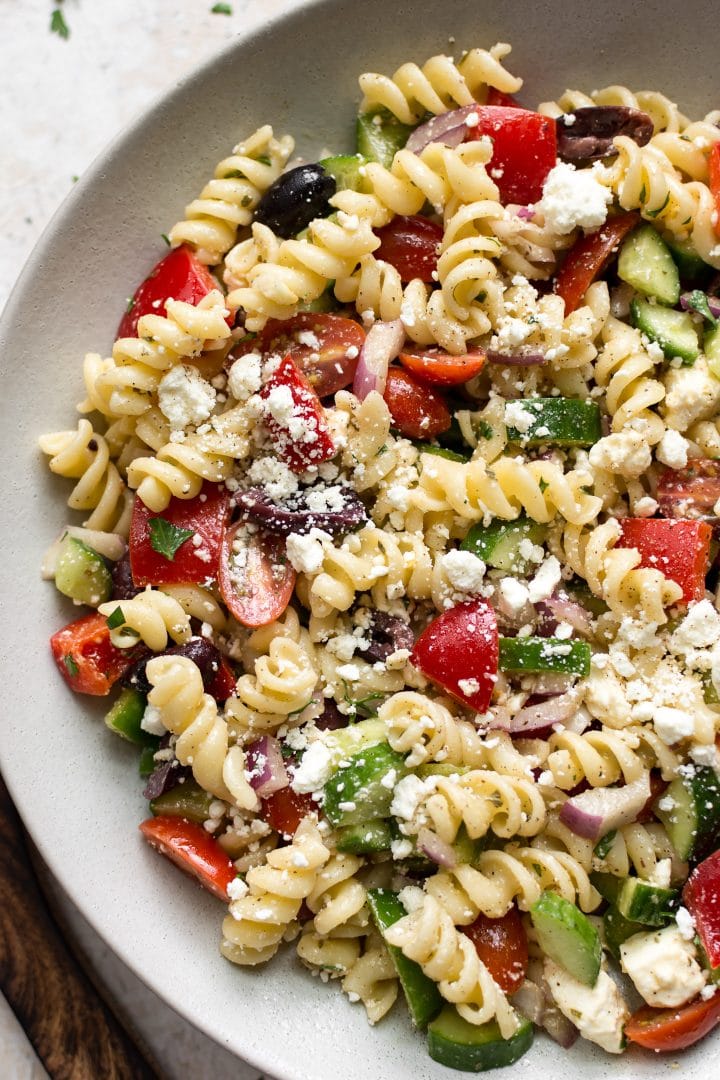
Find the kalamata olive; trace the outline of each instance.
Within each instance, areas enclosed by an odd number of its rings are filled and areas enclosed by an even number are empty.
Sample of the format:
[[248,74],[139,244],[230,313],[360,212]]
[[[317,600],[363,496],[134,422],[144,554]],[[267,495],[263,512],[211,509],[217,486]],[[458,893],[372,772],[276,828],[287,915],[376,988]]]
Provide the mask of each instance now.
[[371,639],[370,645],[363,652],[364,658],[368,660],[383,662],[396,651],[402,649],[412,650],[414,643],[414,636],[411,628],[405,621],[400,618],[381,611],[374,611],[369,631]]
[[253,487],[237,494],[236,503],[247,518],[271,532],[284,536],[294,533],[307,534],[314,528],[322,530],[333,536],[340,536],[352,531],[367,520],[367,512],[358,495],[351,489],[340,485],[326,486],[317,485],[300,491],[280,504],[275,504],[263,487]]
[[336,730],[347,726],[349,721],[349,717],[341,713],[333,700],[326,700],[322,714],[315,721],[315,726],[320,730]]
[[624,106],[593,106],[578,109],[571,113],[557,117],[557,153],[561,160],[574,163],[598,160],[616,152],[612,141],[619,136],[628,136],[640,146],[647,144],[653,134],[653,123],[649,115],[639,110]]
[[[211,684],[220,667],[221,659],[220,654],[215,645],[203,637],[195,636],[184,644],[170,647],[161,655],[173,655],[184,656],[193,661],[200,670],[205,688]],[[149,660],[153,658],[153,654],[148,653],[125,672],[122,680],[123,684],[146,694],[150,692],[151,687],[146,674],[146,666]]]
[[267,226],[280,237],[289,238],[301,231],[315,218],[325,216],[330,213],[329,199],[335,194],[337,186],[334,178],[320,164],[308,164],[296,167],[281,175],[267,190],[256,207],[254,220]]
[[126,552],[118,561],[112,564],[111,573],[113,586],[112,591],[112,599],[117,600],[124,600],[131,599],[143,590],[135,585],[132,577],[129,554]]
[[177,758],[169,761],[158,764],[148,778],[143,794],[146,799],[153,800],[175,787],[182,781],[192,776],[191,768],[181,765]]

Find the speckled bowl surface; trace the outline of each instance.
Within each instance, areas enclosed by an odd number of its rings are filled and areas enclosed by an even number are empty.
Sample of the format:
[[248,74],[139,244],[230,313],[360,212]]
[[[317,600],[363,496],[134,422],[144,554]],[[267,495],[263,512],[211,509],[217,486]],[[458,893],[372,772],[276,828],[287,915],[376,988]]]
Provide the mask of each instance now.
[[[683,4],[618,0],[579,5],[513,0],[472,4],[464,0],[321,0],[234,43],[161,100],[98,159],[60,209],[29,262],[6,310],[0,338],[3,487],[3,555],[0,568],[3,683],[2,769],[20,811],[46,861],[86,917],[131,968],[190,1021],[264,1071],[285,1080],[433,1079],[451,1074],[428,1058],[423,1037],[413,1032],[403,1009],[371,1031],[361,1008],[306,973],[290,954],[259,970],[239,970],[217,952],[223,907],[143,845],[136,825],[146,815],[133,751],[103,727],[104,703],[72,696],[56,674],[46,645],[49,634],[73,617],[73,609],[38,575],[42,554],[66,519],[67,485],[50,477],[35,443],[40,432],[74,427],[84,351],[108,349],[126,298],[163,251],[161,238],[233,144],[263,121],[294,134],[303,153],[351,151],[358,74],[367,69],[390,73],[403,61],[508,40],[514,48],[509,67],[527,79],[522,98],[529,103],[557,96],[567,85],[588,90],[613,83],[663,90],[693,116],[717,106],[717,34],[714,7],[708,2]],[[551,1075],[556,1079],[708,1075],[720,1061],[720,1040],[716,1035],[675,1061],[632,1053],[614,1060],[583,1042],[567,1053],[542,1037],[514,1070],[528,1080]]]

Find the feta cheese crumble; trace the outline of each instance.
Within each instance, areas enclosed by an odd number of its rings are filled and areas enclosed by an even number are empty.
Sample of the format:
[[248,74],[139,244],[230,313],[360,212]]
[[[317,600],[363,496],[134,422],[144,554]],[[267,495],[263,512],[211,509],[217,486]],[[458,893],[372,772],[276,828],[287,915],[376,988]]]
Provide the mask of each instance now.
[[612,192],[598,181],[594,169],[577,170],[572,164],[560,162],[549,173],[544,185],[542,198],[535,208],[542,213],[547,226],[551,231],[561,235],[570,234],[577,226],[589,231],[599,228],[606,221],[608,204],[612,201]]

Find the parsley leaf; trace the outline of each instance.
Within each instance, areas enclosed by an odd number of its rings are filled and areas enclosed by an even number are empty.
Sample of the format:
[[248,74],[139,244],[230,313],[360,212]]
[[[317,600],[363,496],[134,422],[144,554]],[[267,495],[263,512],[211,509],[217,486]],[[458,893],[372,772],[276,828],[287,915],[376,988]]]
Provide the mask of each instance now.
[[181,528],[161,517],[149,518],[150,539],[151,547],[170,561],[173,561],[178,550],[187,539],[193,535],[194,530]]
[[653,219],[658,217],[666,208],[668,206],[670,197],[668,192],[662,205],[658,208],[654,210],[650,211],[646,211],[646,216]]
[[232,8],[230,4],[224,3],[215,3],[211,9],[211,13],[227,15],[228,16],[232,15]]
[[107,618],[107,625],[110,630],[115,629],[121,626],[125,623],[125,617],[120,606],[118,606]]
[[693,290],[687,297],[687,303],[689,308],[703,316],[713,327],[718,325],[718,321],[710,309],[707,295],[700,290]]
[[70,653],[63,658],[63,662],[67,670],[72,677],[79,675],[79,667]]
[[56,34],[64,40],[68,39],[70,35],[70,31],[60,8],[55,8],[51,14],[50,31]]

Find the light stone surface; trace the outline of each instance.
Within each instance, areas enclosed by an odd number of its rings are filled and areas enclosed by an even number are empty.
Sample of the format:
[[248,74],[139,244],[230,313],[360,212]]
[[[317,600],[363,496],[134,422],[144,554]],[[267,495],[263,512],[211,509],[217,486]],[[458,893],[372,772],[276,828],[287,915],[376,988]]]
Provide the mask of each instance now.
[[[66,0],[61,5],[71,35],[66,41],[49,31],[52,0],[0,0],[0,99],[2,106],[0,121],[0,310],[33,246],[74,181],[117,133],[190,70],[247,27],[254,27],[278,13],[301,6],[304,0],[231,0],[232,16],[210,13],[214,0]],[[112,952],[53,883],[53,896],[96,972],[134,1024],[170,1080],[192,1077],[220,1080],[255,1080],[258,1072],[203,1035],[158,999]],[[14,1080],[44,1080],[46,1074],[5,1000],[0,996],[0,1059],[3,1077]]]

